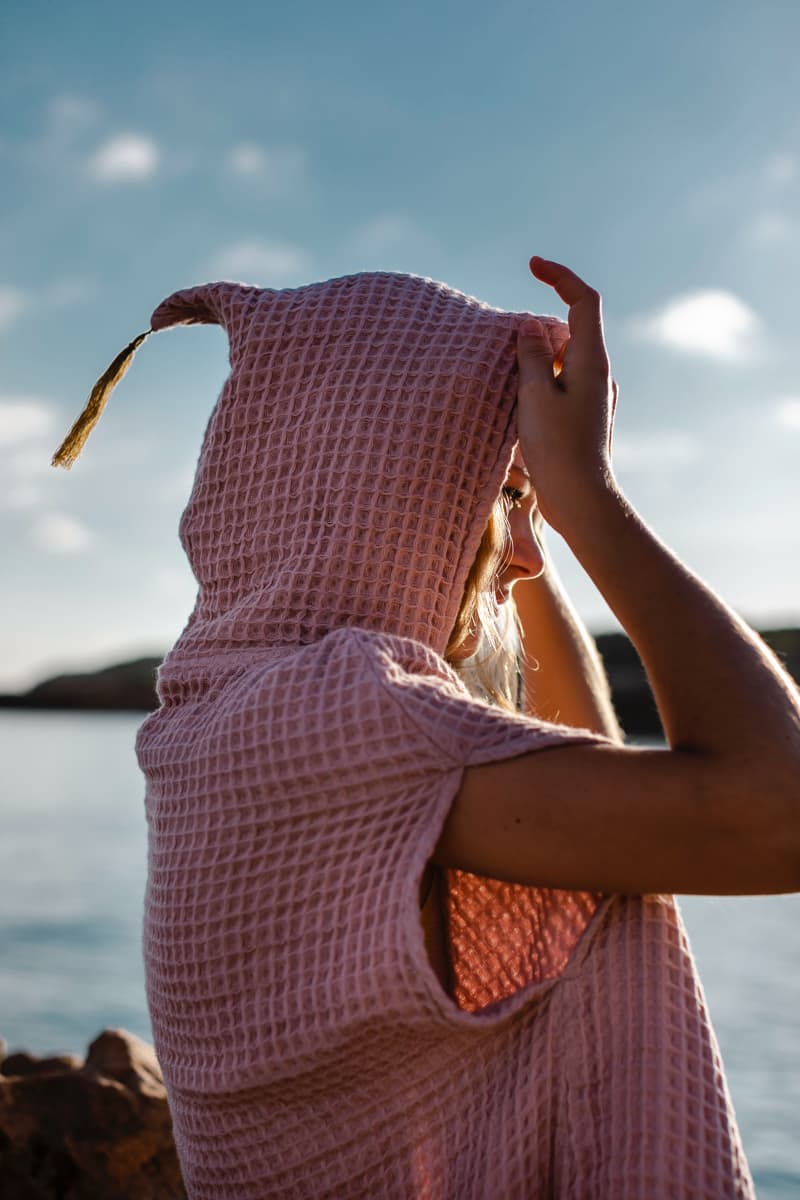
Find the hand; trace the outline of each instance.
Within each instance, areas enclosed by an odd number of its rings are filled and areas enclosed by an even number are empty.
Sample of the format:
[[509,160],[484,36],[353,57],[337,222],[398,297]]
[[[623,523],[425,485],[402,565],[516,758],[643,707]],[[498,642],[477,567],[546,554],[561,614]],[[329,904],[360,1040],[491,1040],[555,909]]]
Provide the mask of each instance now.
[[540,322],[532,322],[535,332],[527,333],[528,323],[524,323],[518,338],[517,357],[519,366],[518,427],[521,451],[537,493],[540,511],[548,523],[559,531],[561,525],[579,510],[587,488],[616,486],[611,465],[613,424],[618,388],[610,373],[610,364],[603,337],[601,295],[570,270],[557,263],[534,257],[529,266],[537,278],[551,285],[569,308],[569,335],[554,357]]

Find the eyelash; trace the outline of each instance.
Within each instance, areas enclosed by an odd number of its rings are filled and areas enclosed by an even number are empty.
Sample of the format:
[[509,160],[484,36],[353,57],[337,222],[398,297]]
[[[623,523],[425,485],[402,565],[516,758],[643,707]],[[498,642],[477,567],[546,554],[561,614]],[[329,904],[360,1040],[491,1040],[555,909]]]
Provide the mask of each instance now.
[[521,490],[508,486],[504,486],[503,493],[506,498],[514,508],[519,508],[526,495]]

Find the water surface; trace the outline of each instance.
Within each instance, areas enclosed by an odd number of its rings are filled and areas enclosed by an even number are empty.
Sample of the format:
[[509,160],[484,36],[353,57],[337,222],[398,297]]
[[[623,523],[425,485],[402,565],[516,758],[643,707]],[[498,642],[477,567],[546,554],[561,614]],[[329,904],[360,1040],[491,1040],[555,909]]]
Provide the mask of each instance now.
[[[106,1026],[120,1026],[151,1039],[144,997],[140,937],[146,859],[143,784],[133,753],[133,740],[142,715],[5,712],[0,713],[0,754],[4,778],[0,817],[0,1032],[11,1049],[84,1052],[87,1041]],[[680,900],[720,1045],[745,1146],[762,1200],[798,1200],[800,1187],[800,896],[781,897],[711,898],[685,897]]]

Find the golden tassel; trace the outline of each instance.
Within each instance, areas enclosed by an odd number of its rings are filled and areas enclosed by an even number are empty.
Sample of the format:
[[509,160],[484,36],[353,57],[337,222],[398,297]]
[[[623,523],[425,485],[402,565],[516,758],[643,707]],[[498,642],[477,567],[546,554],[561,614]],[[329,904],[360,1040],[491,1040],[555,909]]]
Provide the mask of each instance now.
[[69,469],[78,458],[90,433],[98,421],[112,392],[127,370],[137,349],[153,330],[149,330],[135,337],[124,350],[119,353],[95,384],[84,409],[75,422],[51,460],[51,466],[59,466]]

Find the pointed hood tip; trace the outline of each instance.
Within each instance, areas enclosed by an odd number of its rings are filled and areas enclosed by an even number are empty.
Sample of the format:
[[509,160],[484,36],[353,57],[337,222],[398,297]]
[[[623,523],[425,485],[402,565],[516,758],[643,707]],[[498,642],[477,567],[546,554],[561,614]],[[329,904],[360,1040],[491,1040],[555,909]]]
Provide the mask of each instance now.
[[233,297],[240,294],[256,292],[263,290],[253,285],[246,285],[229,281],[217,281],[204,283],[175,291],[166,297],[157,305],[152,314],[150,324],[153,332],[184,324],[225,324],[224,316]]

